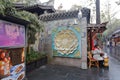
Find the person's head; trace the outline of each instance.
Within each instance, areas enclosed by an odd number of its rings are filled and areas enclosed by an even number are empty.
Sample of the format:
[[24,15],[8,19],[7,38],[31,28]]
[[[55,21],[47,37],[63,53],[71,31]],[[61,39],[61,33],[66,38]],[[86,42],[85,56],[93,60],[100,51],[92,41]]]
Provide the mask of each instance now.
[[99,46],[97,45],[93,46],[96,48],[99,48]]

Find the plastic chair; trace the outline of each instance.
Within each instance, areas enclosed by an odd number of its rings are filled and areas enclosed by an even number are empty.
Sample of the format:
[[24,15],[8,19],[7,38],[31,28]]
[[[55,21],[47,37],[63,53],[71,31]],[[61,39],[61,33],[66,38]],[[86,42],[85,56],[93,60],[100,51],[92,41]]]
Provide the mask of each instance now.
[[88,65],[89,63],[89,68],[91,68],[91,66],[95,66],[99,68],[99,61],[95,59],[92,57],[92,53],[90,52],[88,52],[88,57],[89,61]]

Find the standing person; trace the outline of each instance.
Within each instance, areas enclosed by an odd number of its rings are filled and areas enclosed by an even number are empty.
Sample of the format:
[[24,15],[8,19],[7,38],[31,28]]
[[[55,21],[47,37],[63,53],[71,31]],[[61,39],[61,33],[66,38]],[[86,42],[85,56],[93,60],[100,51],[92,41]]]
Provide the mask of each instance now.
[[110,47],[112,47],[112,40],[110,40]]
[[107,47],[109,47],[110,43],[111,42],[107,41]]
[[115,42],[113,38],[112,40],[112,46],[114,47],[115,46]]

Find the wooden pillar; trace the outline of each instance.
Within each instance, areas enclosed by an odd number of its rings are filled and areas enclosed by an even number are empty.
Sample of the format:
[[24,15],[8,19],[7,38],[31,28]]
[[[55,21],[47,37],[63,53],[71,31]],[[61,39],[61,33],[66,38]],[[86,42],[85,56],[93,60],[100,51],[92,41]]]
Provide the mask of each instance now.
[[90,27],[90,50],[92,50],[92,29]]

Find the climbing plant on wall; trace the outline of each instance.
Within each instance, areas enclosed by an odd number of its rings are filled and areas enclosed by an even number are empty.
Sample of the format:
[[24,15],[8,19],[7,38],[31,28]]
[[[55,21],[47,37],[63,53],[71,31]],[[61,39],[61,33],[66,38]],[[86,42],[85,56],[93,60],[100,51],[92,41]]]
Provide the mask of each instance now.
[[0,0],[0,14],[5,15],[14,15],[15,11],[16,11],[14,7],[13,6],[13,2],[12,4],[11,0]]

